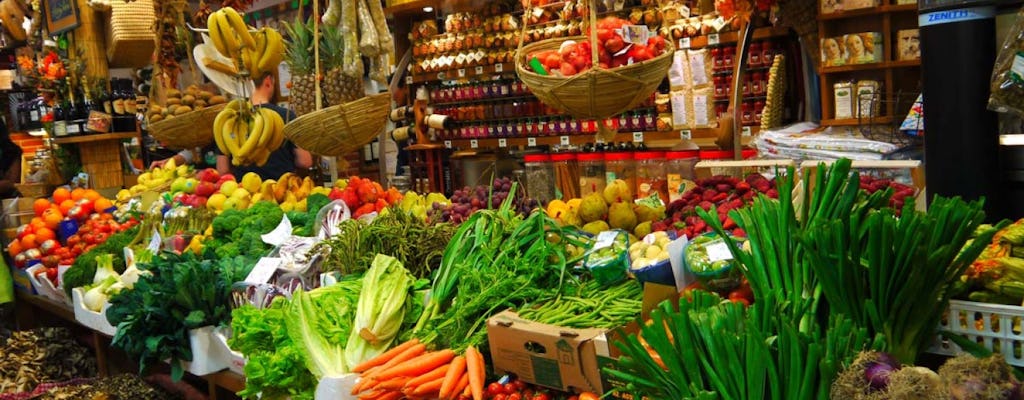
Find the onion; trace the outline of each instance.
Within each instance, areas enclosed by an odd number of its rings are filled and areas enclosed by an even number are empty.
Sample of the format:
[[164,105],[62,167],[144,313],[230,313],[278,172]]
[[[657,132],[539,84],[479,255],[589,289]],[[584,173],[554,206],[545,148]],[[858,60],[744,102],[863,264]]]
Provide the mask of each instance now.
[[870,386],[873,390],[884,390],[888,387],[890,374],[896,370],[893,365],[881,362],[870,362],[865,370],[865,379],[869,382]]

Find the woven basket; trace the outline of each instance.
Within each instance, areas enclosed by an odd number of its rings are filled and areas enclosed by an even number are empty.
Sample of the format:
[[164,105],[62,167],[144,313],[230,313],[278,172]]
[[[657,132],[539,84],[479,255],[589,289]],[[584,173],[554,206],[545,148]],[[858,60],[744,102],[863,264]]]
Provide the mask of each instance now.
[[578,37],[547,39],[521,47],[516,56],[516,69],[518,76],[530,89],[535,96],[547,105],[552,106],[581,119],[602,119],[614,116],[632,108],[648,99],[666,77],[668,70],[672,63],[673,45],[667,40],[664,52],[658,56],[646,61],[612,69],[592,68],[582,73],[569,77],[545,76],[537,74],[528,68],[528,56],[538,51],[555,50],[566,40],[588,40],[583,35]]
[[330,107],[304,115],[287,124],[284,129],[285,136],[299,147],[322,156],[340,156],[361,148],[372,141],[383,131],[390,108],[390,93],[382,93],[343,104]]
[[151,64],[157,40],[156,33],[154,29],[155,15],[153,0],[136,0],[131,2],[119,1],[111,2],[111,8],[110,22],[107,26],[106,36],[107,56],[110,67],[131,68],[138,68]]
[[213,123],[216,116],[226,105],[226,103],[207,107],[201,110],[189,112],[182,115],[149,124],[149,131],[152,136],[161,142],[167,147],[173,149],[189,149],[206,146],[213,143]]

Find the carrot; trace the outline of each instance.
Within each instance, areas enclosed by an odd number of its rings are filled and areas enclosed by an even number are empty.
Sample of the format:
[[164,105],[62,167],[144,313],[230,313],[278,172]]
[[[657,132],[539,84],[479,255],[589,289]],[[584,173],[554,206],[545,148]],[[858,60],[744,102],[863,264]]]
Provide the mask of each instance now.
[[378,367],[379,369],[373,373],[367,376],[375,378],[381,373],[386,371],[396,365],[400,364],[424,354],[426,350],[426,346],[422,344],[415,344],[390,360],[386,363]]
[[367,371],[352,388],[351,395],[355,395],[361,392],[370,388],[371,386],[376,384],[374,379],[368,376],[370,373],[375,371],[375,369],[380,367],[374,367],[376,368]]
[[469,386],[474,400],[483,400],[483,389],[485,374],[481,355],[475,346],[470,346],[466,349],[467,369],[470,383]]
[[378,396],[373,400],[397,400],[402,398],[402,393],[398,391],[387,391]]
[[360,395],[359,398],[361,400],[366,400],[375,399],[379,397],[385,393],[384,391],[380,390],[373,390],[373,391]]
[[382,381],[379,385],[375,386],[379,389],[393,391],[402,389],[411,378],[405,376],[401,376]]
[[463,373],[458,382],[455,386],[455,388],[450,395],[450,399],[455,399],[462,395],[468,396],[471,394],[466,390],[469,390],[469,373]]
[[466,365],[466,358],[462,356],[456,356],[453,360],[445,376],[445,380],[439,390],[439,396],[442,400],[448,398],[452,393],[459,380],[464,373]]
[[462,396],[466,398],[471,398],[471,393],[472,395],[471,389],[472,389],[470,384],[469,383],[469,377],[470,375],[467,370],[467,373],[463,376],[467,378],[466,379],[463,390],[461,392]]
[[414,390],[413,395],[424,395],[432,393],[437,393],[444,381],[444,377],[430,381],[427,383],[420,385]]
[[415,387],[439,378],[443,378],[447,373],[450,368],[450,364],[446,364],[433,370],[426,374],[421,375],[408,381],[405,387]]
[[446,349],[436,352],[423,354],[419,357],[404,362],[384,370],[377,375],[377,379],[388,379],[400,376],[420,376],[448,363],[453,359],[455,355],[454,350]]
[[383,365],[403,352],[419,343],[418,339],[414,338],[399,345],[371,359],[361,363],[352,368],[352,372],[361,373],[368,370],[373,367]]

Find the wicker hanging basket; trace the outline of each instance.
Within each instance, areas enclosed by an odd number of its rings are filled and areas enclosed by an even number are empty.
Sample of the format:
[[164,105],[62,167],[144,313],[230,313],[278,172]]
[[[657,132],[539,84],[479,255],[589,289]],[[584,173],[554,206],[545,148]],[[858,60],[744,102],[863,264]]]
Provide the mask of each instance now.
[[152,136],[161,142],[167,147],[173,149],[189,149],[206,146],[213,143],[213,123],[216,116],[227,104],[225,103],[207,107],[197,111],[193,111],[171,118],[148,124],[149,131]]
[[390,109],[390,93],[382,93],[339,105],[333,106],[306,114],[285,125],[284,131],[285,137],[301,148],[322,156],[341,156],[361,148],[375,139],[384,129]]
[[[558,50],[562,43],[568,40],[580,41],[588,39],[597,47],[596,29],[590,29],[590,37],[582,36],[543,40],[523,46],[527,24],[523,23],[523,32],[515,58],[516,70],[518,76],[530,89],[533,94],[544,103],[581,119],[603,119],[618,115],[634,107],[648,99],[666,77],[673,60],[674,47],[670,40],[665,41],[666,45],[664,51],[658,56],[642,62],[611,69],[604,69],[597,66],[597,51],[593,51],[593,67],[584,72],[568,77],[546,76],[538,74],[529,68],[529,57],[538,51]],[[590,12],[590,27],[596,26],[596,5],[591,4],[589,8]]]
[[156,33],[153,28],[155,20],[154,0],[137,0],[132,2],[118,1],[111,2],[110,21],[106,28],[107,42],[107,56],[110,67],[138,68],[150,64],[157,41]]

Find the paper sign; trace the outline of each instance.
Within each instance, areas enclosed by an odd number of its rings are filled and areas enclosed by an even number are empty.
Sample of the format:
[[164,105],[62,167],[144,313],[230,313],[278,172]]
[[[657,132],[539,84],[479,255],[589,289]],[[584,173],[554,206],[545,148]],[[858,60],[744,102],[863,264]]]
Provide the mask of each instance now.
[[126,268],[131,268],[136,265],[136,258],[134,254],[134,250],[129,247],[124,247],[123,250],[124,259]]
[[743,127],[742,128],[742,136],[751,136],[752,132],[751,127],[749,126],[745,126]]
[[162,243],[162,239],[159,233],[155,227],[153,230],[153,235],[149,244],[147,248],[155,254],[159,252]]
[[536,138],[531,137],[529,138],[528,139],[528,146],[535,146],[537,145],[536,140]]
[[606,231],[600,232],[596,238],[592,249],[599,249],[609,247],[613,245],[620,232],[621,231],[608,230],[610,231]]
[[273,246],[278,246],[285,242],[292,234],[292,224],[286,215],[282,215],[281,223],[269,233],[261,235],[261,238],[263,242]]
[[683,290],[689,283],[694,281],[696,278],[689,273],[683,264],[683,250],[685,246],[689,241],[686,235],[669,243],[665,250],[668,252],[677,290]]
[[646,45],[650,35],[649,29],[644,25],[624,25],[621,30],[622,30],[623,41],[627,43],[642,44]]
[[685,140],[689,140],[692,138],[692,134],[691,130],[687,129],[685,129],[680,131],[680,139]]
[[503,138],[500,138],[498,141],[498,146],[502,148],[508,147],[507,146],[507,139]]
[[678,47],[681,49],[689,49],[691,46],[691,42],[690,38],[686,37],[688,38],[680,38]]
[[643,132],[633,132],[633,142],[638,143],[642,143],[644,140],[644,136]]
[[713,243],[706,246],[706,249],[710,262],[714,262],[724,260],[730,260],[734,258],[727,244],[723,241],[719,240],[719,241]]
[[715,33],[713,33],[708,35],[708,45],[716,45],[720,43],[720,39],[719,34]]
[[474,70],[475,74],[478,75],[482,75],[484,72],[484,70],[482,66],[476,66]]
[[256,264],[243,282],[254,284],[260,284],[269,282],[275,272],[281,263],[281,259],[276,257],[262,257]]
[[497,73],[503,72],[503,64],[499,63],[500,64],[495,64],[494,68]]
[[466,76],[466,70],[463,68],[461,68],[457,70],[457,76],[461,78]]
[[444,72],[439,72],[437,75],[437,79],[440,80],[445,80],[446,78],[446,73]]
[[569,136],[560,136],[560,144],[566,146],[570,144],[570,140]]
[[405,80],[406,84],[413,84],[413,77],[411,76],[406,76]]
[[470,146],[473,150],[474,149],[478,148],[478,140],[476,139],[472,139],[470,142]]
[[449,140],[445,140],[444,143],[445,148],[450,149],[452,148],[452,142]]

